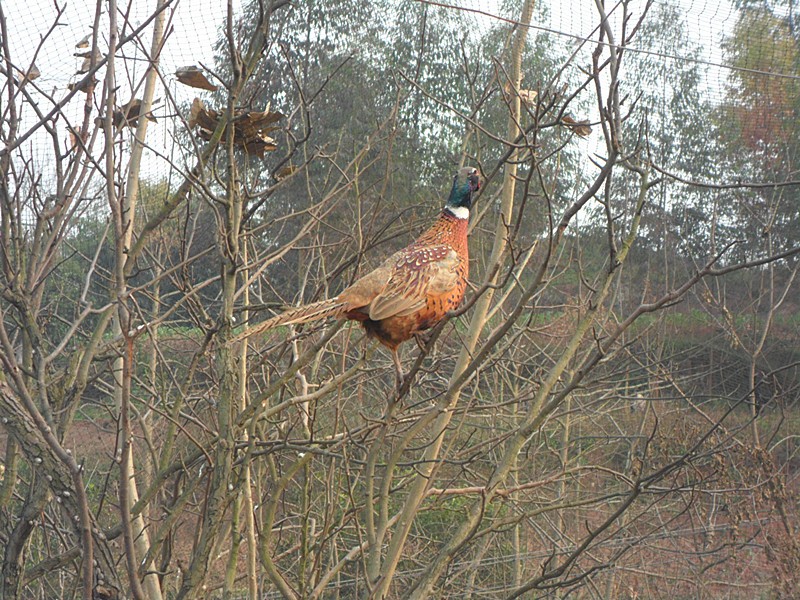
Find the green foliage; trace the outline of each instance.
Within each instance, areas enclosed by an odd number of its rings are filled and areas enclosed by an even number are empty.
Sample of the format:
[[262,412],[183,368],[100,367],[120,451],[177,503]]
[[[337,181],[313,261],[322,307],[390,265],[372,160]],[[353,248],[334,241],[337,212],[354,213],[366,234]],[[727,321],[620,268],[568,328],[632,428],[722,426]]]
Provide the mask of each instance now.
[[[790,18],[782,8],[763,4],[749,4],[741,9],[733,34],[724,42],[728,62],[733,69],[725,103],[717,110],[715,118],[723,151],[719,163],[735,177],[747,180],[785,181],[795,178],[800,158],[800,146],[798,142],[798,98],[800,94],[800,84],[794,76],[800,63],[798,44]],[[749,241],[740,251],[752,255],[764,255],[768,243],[772,249],[790,247],[798,237],[797,202],[799,197],[797,187],[745,190],[739,193],[733,210],[726,211],[736,223],[735,234]]]
[[[800,85],[795,78],[780,76],[794,73],[798,64],[798,48],[787,17],[781,17],[765,6],[745,9],[741,12],[733,33],[724,46],[728,53],[730,65],[735,69],[732,73],[735,84],[729,87],[729,96],[732,104],[729,115],[731,128],[750,151],[759,154],[763,153],[771,162],[779,159],[780,149],[795,139],[793,131],[796,126],[796,100],[800,91]],[[779,76],[765,76],[774,72]]]

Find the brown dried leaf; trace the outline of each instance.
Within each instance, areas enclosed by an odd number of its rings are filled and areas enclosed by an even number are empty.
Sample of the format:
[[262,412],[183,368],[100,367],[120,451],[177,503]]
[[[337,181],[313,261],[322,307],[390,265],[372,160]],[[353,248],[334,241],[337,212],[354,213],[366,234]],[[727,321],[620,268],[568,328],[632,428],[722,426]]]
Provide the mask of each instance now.
[[538,92],[534,90],[521,89],[519,92],[519,95],[522,102],[530,106],[535,104]]
[[69,136],[70,142],[70,151],[74,150],[77,146],[82,145],[86,143],[88,139],[88,131],[83,133],[84,134],[79,134],[77,130],[72,127],[68,127]]
[[195,98],[192,105],[188,122],[191,129],[198,126],[198,133],[202,139],[208,141],[216,128],[219,118],[219,112],[207,109],[203,103],[199,98]]
[[276,150],[277,146],[274,139],[267,134],[280,128],[270,125],[285,117],[280,112],[272,112],[268,108],[262,112],[247,112],[235,118],[235,141],[240,140],[246,152],[257,155],[262,158],[265,152],[270,152]]
[[589,120],[576,121],[568,115],[564,115],[562,118],[562,123],[570,129],[577,135],[581,137],[587,137],[591,132],[591,128],[589,124]]
[[[134,127],[138,125],[138,119],[141,115],[141,108],[142,100],[134,98],[114,112],[113,117],[114,126],[118,128],[123,127]],[[153,122],[157,122],[155,118],[149,111],[144,117]]]
[[[78,69],[77,74],[81,74],[85,73],[89,71],[91,67],[92,57],[92,51],[82,52],[74,53],[74,56],[84,59],[82,63],[80,68]],[[96,62],[101,59],[101,55],[99,52],[95,52]]]
[[[520,89],[518,93],[521,101],[529,106],[534,104],[538,96],[538,92],[534,90]],[[506,97],[510,97],[512,94],[512,86],[508,81],[503,88]]]
[[299,170],[297,166],[291,165],[287,165],[278,171],[274,176],[276,181],[281,181],[289,177]]
[[254,138],[245,140],[240,144],[248,154],[254,154],[263,159],[265,152],[271,152],[276,150],[277,146],[272,138],[265,136],[262,138]]
[[199,113],[206,110],[202,102],[199,98],[194,98],[190,111],[188,122],[189,128],[194,128],[198,123]]
[[41,73],[33,62],[27,72],[27,73],[15,69],[14,79],[20,85],[26,81],[32,81],[40,77]]
[[91,39],[91,34],[87,34],[86,36],[76,43],[75,47],[78,48],[88,48],[89,46],[89,42]]
[[245,139],[260,138],[264,138],[266,134],[280,128],[269,125],[278,121],[285,116],[280,113],[272,113],[268,112],[250,112],[239,115],[235,118],[235,123],[237,134],[241,134]]
[[77,88],[80,92],[89,93],[99,81],[95,78],[91,78],[87,80],[81,80],[68,84],[68,89],[72,91]]
[[32,81],[40,77],[41,74],[35,63],[32,63],[26,74],[26,78],[30,81]]
[[175,73],[176,76],[179,82],[189,86],[210,91],[218,91],[218,86],[212,84],[197,66],[192,65],[179,68]]

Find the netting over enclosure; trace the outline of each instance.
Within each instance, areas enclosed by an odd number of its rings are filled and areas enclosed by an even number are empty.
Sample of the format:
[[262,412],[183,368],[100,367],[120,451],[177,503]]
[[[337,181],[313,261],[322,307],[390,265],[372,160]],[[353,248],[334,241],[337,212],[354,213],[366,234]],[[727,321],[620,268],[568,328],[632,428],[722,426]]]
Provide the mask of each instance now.
[[[680,101],[674,94],[697,93],[709,120],[703,128],[712,142],[717,127],[747,128],[746,135],[754,143],[763,142],[762,136],[779,136],[786,116],[793,114],[797,85],[797,49],[793,40],[791,8],[737,7],[734,3],[721,0],[686,0],[682,2],[652,2],[642,27],[650,33],[625,46],[632,57],[621,77],[630,104],[637,99],[641,108],[654,119],[672,119]],[[66,2],[61,10],[49,1],[11,3],[5,7],[11,67],[25,72],[33,65],[38,77],[28,89],[40,112],[27,109],[23,123],[33,123],[66,97],[71,84],[79,80],[89,54],[88,39],[96,15],[90,3]],[[152,114],[157,120],[148,143],[156,152],[170,157],[175,150],[173,140],[180,123],[174,117],[179,110],[188,119],[188,107],[199,91],[180,84],[174,75],[180,67],[195,65],[214,70],[224,40],[225,4],[200,0],[166,3],[167,16],[165,43],[159,55],[160,80]],[[569,87],[589,65],[597,43],[598,19],[594,1],[577,2],[537,2],[529,40],[530,45],[544,47],[551,55],[570,62],[554,81],[535,69],[524,70],[524,84],[533,87],[557,83]],[[140,94],[152,35],[153,8],[145,3],[133,3],[119,14],[121,38],[133,38],[123,47],[124,71],[117,80],[121,104]],[[519,12],[498,2],[479,0],[459,2],[426,2],[421,6],[433,18],[458,22],[457,28],[475,44],[517,21]],[[75,94],[64,107],[60,127],[80,121],[84,95]],[[362,26],[380,28],[398,15],[377,5],[366,13]],[[146,153],[145,177],[155,179],[166,178],[168,166],[151,153]],[[366,48],[357,38],[337,41],[337,52],[344,54],[364,52]],[[646,2],[629,2],[627,15],[629,31],[636,26]],[[623,16],[623,2],[607,5],[608,18],[616,25]],[[583,117],[596,122],[595,108],[589,102]],[[106,31],[107,16],[105,8],[99,14],[100,31]],[[100,35],[99,52],[106,52],[107,35]],[[735,105],[732,113],[714,113],[722,107]],[[281,111],[291,110],[292,99],[286,99],[287,106],[276,106]],[[597,131],[584,146],[592,150]],[[413,64],[398,64],[400,70],[412,69]],[[237,15],[241,14],[240,2],[233,3]],[[33,136],[32,143],[42,144],[41,136]],[[246,22],[236,23],[241,32]],[[397,4],[398,13],[407,9]],[[419,12],[420,4],[410,3]]]
[[[734,103],[748,114],[707,114],[719,127],[748,128],[747,134],[754,142],[776,134],[793,108],[798,78],[796,48],[791,39],[793,26],[784,9],[751,8],[749,19],[740,19],[741,12],[731,1],[688,1],[680,2],[653,2],[643,27],[651,33],[625,47],[633,57],[621,78],[630,102],[642,95],[653,118],[667,119],[675,111],[682,78],[692,77],[691,87],[710,112]],[[87,35],[91,33],[95,15],[91,3],[68,2],[60,9],[48,1],[10,3],[5,9],[11,67],[26,72],[33,64],[38,76],[28,89],[41,114],[27,108],[23,124],[34,123],[66,98],[70,85],[78,81],[90,51]],[[198,91],[179,84],[174,73],[181,67],[195,65],[213,69],[224,40],[225,6],[219,3],[195,0],[166,5],[166,38],[159,56],[160,82],[152,114],[157,120],[148,143],[156,152],[170,156],[174,149],[172,142],[180,123],[174,117],[178,110],[188,119],[188,108]],[[537,2],[528,43],[572,60],[555,81],[535,72],[529,73],[525,85],[570,84],[590,65],[597,38],[597,13],[593,2]],[[134,3],[119,14],[121,38],[131,37],[121,54],[125,64],[117,82],[121,104],[140,94],[152,35],[153,9],[145,3]],[[516,12],[495,2],[425,2],[425,10],[439,18],[457,18],[458,26],[473,46],[517,20]],[[83,94],[75,94],[63,107],[60,128],[79,122],[83,112]],[[154,179],[165,178],[167,165],[147,152],[145,176]],[[628,27],[633,29],[645,3],[631,1]],[[377,12],[372,18],[377,29],[396,16],[390,8],[388,12]],[[357,38],[339,45],[338,51],[347,54],[362,51]],[[611,22],[623,18],[622,2],[606,7]],[[105,8],[98,19],[103,32],[108,25]],[[99,52],[107,50],[108,36],[100,35]],[[584,117],[597,120],[590,102]],[[291,110],[291,99],[277,109]],[[710,122],[705,128],[710,139],[714,136]],[[30,141],[43,144],[38,135]],[[406,10],[397,4],[397,12]]]

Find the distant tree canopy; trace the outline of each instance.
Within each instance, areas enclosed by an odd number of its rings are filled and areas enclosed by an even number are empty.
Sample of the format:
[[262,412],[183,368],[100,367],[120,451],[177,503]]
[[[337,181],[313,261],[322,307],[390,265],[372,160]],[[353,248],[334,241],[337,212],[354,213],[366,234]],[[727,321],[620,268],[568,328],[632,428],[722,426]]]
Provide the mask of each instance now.
[[[506,115],[496,81],[508,76],[501,72],[509,51],[508,27],[502,22],[485,29],[476,28],[469,14],[456,10],[445,11],[421,2],[399,4],[391,1],[337,0],[323,3],[300,0],[287,12],[248,90],[245,102],[257,107],[268,103],[290,115],[290,136],[295,139],[309,137],[313,144],[327,152],[350,153],[376,131],[375,126],[392,118],[392,130],[375,137],[371,156],[391,151],[392,171],[414,175],[401,180],[404,195],[412,197],[432,184],[439,186],[442,172],[449,172],[460,157],[465,130],[464,117],[473,119],[490,131],[502,130]],[[547,86],[555,72],[556,59],[548,36],[541,35],[526,50],[524,65],[526,87]],[[484,137],[470,145],[469,154],[477,162],[496,160],[503,146],[499,141]],[[241,20],[242,36],[251,28],[252,20],[246,17]],[[244,12],[255,11],[258,3],[253,1]],[[225,68],[224,54],[218,66]]]
[[[720,162],[729,173],[730,180],[749,181],[765,180],[778,183],[795,180],[800,169],[800,80],[797,76],[800,71],[800,35],[792,18],[797,18],[790,5],[746,2],[742,8],[732,34],[724,43],[728,63],[732,68],[725,99],[715,120],[721,145]],[[737,231],[733,233],[745,239],[766,241],[768,233],[772,249],[792,247],[800,235],[800,224],[797,207],[800,202],[800,190],[795,186],[770,188],[766,187],[742,193],[740,208],[734,217]],[[762,243],[761,252],[768,251]]]

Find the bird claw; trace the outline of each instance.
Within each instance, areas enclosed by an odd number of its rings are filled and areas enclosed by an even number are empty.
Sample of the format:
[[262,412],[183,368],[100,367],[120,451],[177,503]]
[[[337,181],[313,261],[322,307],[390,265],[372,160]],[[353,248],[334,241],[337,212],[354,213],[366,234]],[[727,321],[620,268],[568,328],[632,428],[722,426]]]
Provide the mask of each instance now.
[[418,332],[413,334],[415,340],[420,350],[425,351],[426,348],[432,336],[430,332],[421,333],[423,332]]

